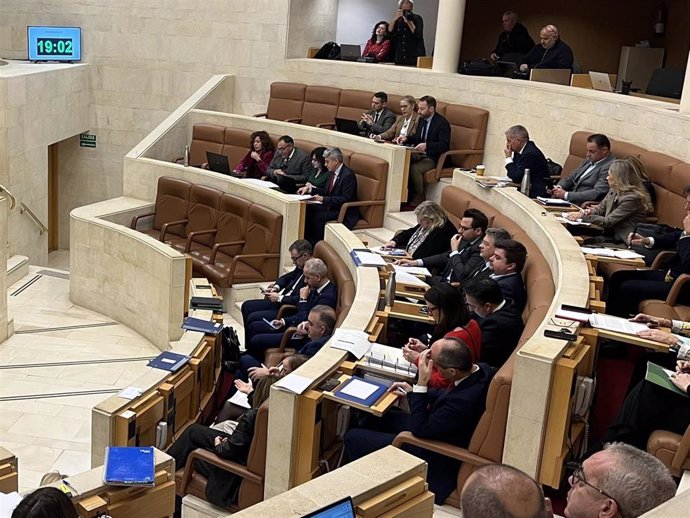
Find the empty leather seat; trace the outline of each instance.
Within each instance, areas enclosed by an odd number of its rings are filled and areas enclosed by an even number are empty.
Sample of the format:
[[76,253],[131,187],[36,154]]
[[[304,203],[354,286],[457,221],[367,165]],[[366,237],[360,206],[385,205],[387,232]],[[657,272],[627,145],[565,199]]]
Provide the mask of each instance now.
[[347,89],[341,91],[339,104],[336,116],[340,118],[359,121],[363,112],[368,112],[371,108],[372,97],[374,92],[361,90]]
[[348,207],[355,206],[359,208],[360,218],[353,229],[373,228],[382,227],[384,218],[388,170],[389,163],[376,157],[359,153],[355,153],[350,156],[349,166],[355,173],[357,177],[357,201],[344,204],[346,211]]
[[249,130],[229,127],[225,127],[224,142],[222,153],[228,157],[231,170],[235,168],[244,157],[250,148],[250,139],[253,132]]
[[187,213],[187,220],[184,237],[166,237],[165,242],[180,252],[186,252],[189,246],[207,246],[213,242],[213,234],[205,232],[216,228],[222,191],[198,184],[191,185],[189,203]]
[[207,157],[206,152],[209,151],[216,153],[221,154],[223,149],[225,127],[211,124],[198,123],[193,125],[192,136],[192,141],[190,147],[189,165],[199,167],[203,163],[207,162]]
[[163,240],[164,234],[179,238],[184,236],[190,193],[192,184],[183,180],[167,177],[160,177],[158,181],[154,212],[134,217],[131,223],[131,228],[136,229],[138,221],[145,217],[154,216],[152,229],[140,231],[156,239]]
[[265,117],[269,119],[294,122],[301,117],[302,109],[305,97],[306,85],[300,83],[282,82],[275,82],[271,84],[269,101],[266,113],[255,114],[254,117]]
[[341,90],[338,88],[324,86],[308,85],[305,94],[305,99],[300,120],[302,124],[311,126],[328,125],[332,125],[337,112],[339,103]]

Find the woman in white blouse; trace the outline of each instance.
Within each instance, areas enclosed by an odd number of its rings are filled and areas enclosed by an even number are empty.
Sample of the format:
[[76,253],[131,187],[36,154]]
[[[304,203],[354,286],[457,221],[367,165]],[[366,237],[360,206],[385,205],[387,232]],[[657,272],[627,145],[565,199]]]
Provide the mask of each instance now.
[[383,133],[376,135],[370,135],[371,138],[377,141],[392,141],[399,144],[399,136],[408,136],[414,134],[420,117],[417,113],[417,103],[414,97],[407,95],[401,98],[400,105],[401,115],[397,117],[396,121],[392,127]]

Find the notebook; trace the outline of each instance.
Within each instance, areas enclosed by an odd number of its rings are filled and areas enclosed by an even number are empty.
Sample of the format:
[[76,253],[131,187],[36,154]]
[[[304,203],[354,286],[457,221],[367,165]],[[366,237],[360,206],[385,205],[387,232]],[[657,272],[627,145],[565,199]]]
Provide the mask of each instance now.
[[372,406],[388,389],[387,385],[368,379],[366,380],[360,377],[355,376],[341,385],[334,393],[338,398],[354,402],[366,406]]
[[104,483],[111,485],[140,486],[153,486],[155,481],[154,451],[154,447],[106,447],[104,469]]
[[171,372],[176,372],[190,360],[190,357],[181,354],[168,351],[164,351],[158,356],[150,361],[147,366]]
[[200,319],[192,317],[186,317],[181,327],[187,330],[200,332],[211,335],[216,335],[221,332],[223,325],[212,321]]

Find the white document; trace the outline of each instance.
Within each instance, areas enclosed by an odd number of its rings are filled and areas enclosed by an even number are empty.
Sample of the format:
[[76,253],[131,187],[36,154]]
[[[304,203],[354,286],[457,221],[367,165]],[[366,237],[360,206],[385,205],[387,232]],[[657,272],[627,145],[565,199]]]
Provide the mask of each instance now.
[[143,392],[142,390],[136,387],[131,386],[124,389],[117,394],[119,397],[130,400],[134,399],[140,396]]
[[345,394],[358,399],[365,400],[373,394],[379,387],[375,385],[356,379],[354,379],[346,385],[343,389],[339,391],[341,394]]
[[300,395],[315,381],[308,378],[298,375],[295,373],[291,373],[274,384],[274,386],[279,388]]
[[630,321],[624,318],[603,314],[592,314],[589,319],[591,325],[596,328],[603,329],[626,334],[637,334],[637,332],[650,329],[646,324],[644,324]]
[[[590,226],[591,224],[592,223],[584,222],[580,219],[576,220],[577,221],[572,221],[568,219],[564,216],[558,217],[557,215],[556,219],[559,221],[564,222],[571,225],[578,226]],[[564,215],[568,213],[563,213]]]
[[585,247],[581,247],[581,251],[585,254],[593,255],[603,257],[615,257],[614,250],[605,248],[601,248]]
[[629,259],[644,258],[644,256],[643,255],[638,253],[631,250],[615,250],[613,255],[617,258],[624,259]]
[[293,200],[301,201],[310,200],[314,196],[310,194],[301,195],[297,194],[288,194],[286,195],[285,195],[288,199]]
[[259,187],[267,188],[272,189],[278,189],[279,187],[278,185],[272,182],[267,181],[253,178],[245,178],[247,179],[242,179],[243,182],[253,184]]
[[429,288],[430,286],[425,282],[418,277],[409,273],[403,269],[399,267],[394,267],[396,272],[396,283],[405,284],[417,287]]
[[14,510],[23,498],[16,492],[6,493],[0,493],[0,518],[10,518]]
[[345,350],[351,353],[359,360],[371,349],[371,344],[368,339],[369,335],[362,331],[339,329],[337,329],[331,341],[329,342],[331,347],[342,350]]
[[362,266],[384,266],[387,264],[383,258],[379,254],[358,250],[354,251]]
[[430,272],[426,267],[408,266],[401,266],[395,265],[394,268],[396,272],[396,277],[399,272],[404,272],[413,275],[422,275],[428,277],[432,276]]
[[237,390],[233,396],[227,401],[243,408],[250,409],[251,405],[249,404],[248,395],[241,391]]

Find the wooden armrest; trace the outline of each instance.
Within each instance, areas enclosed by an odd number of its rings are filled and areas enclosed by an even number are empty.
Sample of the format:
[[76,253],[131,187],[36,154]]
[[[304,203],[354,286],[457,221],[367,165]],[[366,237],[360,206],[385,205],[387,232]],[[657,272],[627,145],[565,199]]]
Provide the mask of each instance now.
[[363,206],[374,206],[385,205],[385,200],[364,200],[360,201],[347,202],[342,204],[338,215],[337,222],[341,224],[344,220],[347,210],[352,207]]
[[682,274],[677,278],[676,278],[670,291],[666,299],[666,304],[671,306],[675,306],[677,302],[677,299],[683,287],[690,279],[690,274]]
[[195,449],[189,456],[185,466],[182,483],[182,491],[186,496],[188,487],[194,471],[194,466],[197,461],[204,461],[223,470],[227,471],[257,484],[263,484],[263,477],[256,475],[243,466],[235,462],[222,459],[213,453],[202,449]]
[[283,304],[279,309],[279,310],[276,316],[276,319],[280,319],[286,316],[287,316],[288,313],[292,314],[296,313],[298,309],[296,305],[288,304]]
[[447,157],[454,156],[459,156],[463,155],[467,156],[478,155],[483,155],[484,151],[483,149],[473,150],[449,150],[441,154],[438,160],[435,171],[435,177],[437,182],[439,181],[441,176],[441,172],[443,168]]
[[208,234],[213,234],[217,233],[217,229],[208,229],[210,230],[205,230],[192,232],[188,234],[184,252],[186,253],[190,251],[192,241],[196,236]]
[[332,129],[336,127],[335,123],[333,122],[329,122],[331,123],[320,123],[316,124],[316,127],[319,128],[327,128]]
[[223,242],[214,244],[209,260],[210,260],[210,264],[214,264],[216,256],[219,250],[226,247],[231,246],[237,246],[246,244],[244,240],[239,240],[237,241],[227,242]]
[[434,440],[422,439],[416,437],[410,432],[400,432],[393,441],[393,446],[400,448],[404,444],[408,444],[420,447],[427,450],[477,466],[481,466],[491,464],[495,464],[496,462],[471,453],[467,449],[463,448],[439,441]]
[[651,269],[656,270],[664,269],[665,265],[667,265],[677,254],[677,252],[673,250],[663,250],[655,257],[650,267]]
[[658,218],[655,216],[651,216],[651,215],[646,217],[646,223],[651,223],[655,224],[658,222]]
[[279,258],[281,254],[264,254],[259,253],[255,254],[247,254],[234,256],[230,265],[228,272],[228,279],[234,279],[234,272],[236,268],[238,261],[245,259],[260,259],[265,260],[273,258]]
[[140,219],[146,217],[155,216],[156,212],[152,212],[150,213],[144,214],[137,216],[132,217],[130,228],[136,230],[136,226],[139,220]]
[[264,113],[257,113],[251,116],[256,117],[262,117],[267,118],[267,112],[262,112]]
[[167,229],[170,227],[176,226],[183,225],[188,223],[188,219],[184,219],[182,220],[174,221],[163,224],[162,228],[161,229],[159,238],[160,242],[165,240],[165,234],[167,233]]
[[682,437],[678,450],[675,455],[672,461],[672,467],[676,469],[680,470],[683,465],[688,459],[688,455],[690,455],[690,424],[686,429],[685,433]]

